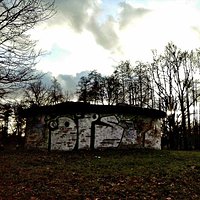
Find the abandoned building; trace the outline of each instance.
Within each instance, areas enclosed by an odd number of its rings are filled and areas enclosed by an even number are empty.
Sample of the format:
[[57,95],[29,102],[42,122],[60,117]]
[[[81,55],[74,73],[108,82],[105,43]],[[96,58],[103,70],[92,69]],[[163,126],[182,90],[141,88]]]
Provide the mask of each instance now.
[[161,119],[165,117],[165,112],[159,111],[159,110],[136,107],[127,105],[96,105],[77,102],[67,102],[51,106],[32,107],[23,111],[23,115],[26,120],[26,126],[25,135],[26,139],[25,146],[28,148],[36,148],[50,150],[65,150],[63,151],[82,149],[91,149],[128,146],[135,147],[143,147],[161,149]]

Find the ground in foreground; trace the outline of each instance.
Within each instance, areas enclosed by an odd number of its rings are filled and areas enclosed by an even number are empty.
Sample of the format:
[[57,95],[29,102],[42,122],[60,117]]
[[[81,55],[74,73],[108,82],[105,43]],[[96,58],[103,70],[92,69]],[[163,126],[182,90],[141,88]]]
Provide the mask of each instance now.
[[131,149],[127,150],[112,150],[96,151],[92,152],[88,151],[72,152],[52,152],[50,153],[38,151],[4,151],[0,152],[0,200],[31,199],[31,200],[48,199],[88,199],[149,199],[200,199],[200,152],[169,151],[143,150],[136,150]]

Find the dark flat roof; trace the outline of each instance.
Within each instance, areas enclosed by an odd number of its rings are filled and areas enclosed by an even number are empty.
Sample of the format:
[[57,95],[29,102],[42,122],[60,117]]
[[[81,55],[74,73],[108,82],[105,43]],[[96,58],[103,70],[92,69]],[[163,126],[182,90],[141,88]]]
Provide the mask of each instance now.
[[154,109],[144,108],[123,104],[115,105],[98,105],[86,103],[78,102],[66,102],[64,103],[60,103],[55,105],[45,106],[33,106],[30,108],[23,110],[22,110],[21,114],[23,117],[27,117],[34,116],[41,114],[46,114],[50,115],[55,114],[60,114],[60,115],[64,114],[87,113],[108,114],[124,114],[143,115],[148,116],[154,118],[162,118],[166,117],[166,113],[165,112]]

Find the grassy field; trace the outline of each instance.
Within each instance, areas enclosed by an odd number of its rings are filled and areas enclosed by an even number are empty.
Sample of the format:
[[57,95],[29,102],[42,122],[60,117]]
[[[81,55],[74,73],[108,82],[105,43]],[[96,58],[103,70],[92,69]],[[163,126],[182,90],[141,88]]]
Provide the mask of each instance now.
[[111,199],[164,199],[169,200],[196,199],[200,199],[200,152],[169,151],[143,150],[136,150],[130,149],[128,150],[112,150],[96,151],[92,152],[88,151],[81,151],[77,153],[73,152],[53,152],[49,153],[40,151],[36,152],[32,151],[4,151],[0,152],[0,200],[8,200],[21,199],[25,200],[64,199],[90,199],[94,200]]

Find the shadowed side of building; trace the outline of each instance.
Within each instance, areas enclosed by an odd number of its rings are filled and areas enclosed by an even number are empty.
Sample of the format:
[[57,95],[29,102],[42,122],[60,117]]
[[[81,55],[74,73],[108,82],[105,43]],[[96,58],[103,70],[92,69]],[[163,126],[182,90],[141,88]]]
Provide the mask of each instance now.
[[51,106],[33,107],[22,111],[22,115],[26,120],[26,140],[25,144],[26,148],[35,148],[53,150],[72,151],[70,150],[87,149],[110,148],[118,148],[128,146],[140,148],[140,147],[161,149],[161,119],[167,115],[164,112],[153,109],[142,108],[126,105],[96,105],[77,102],[67,102]]

